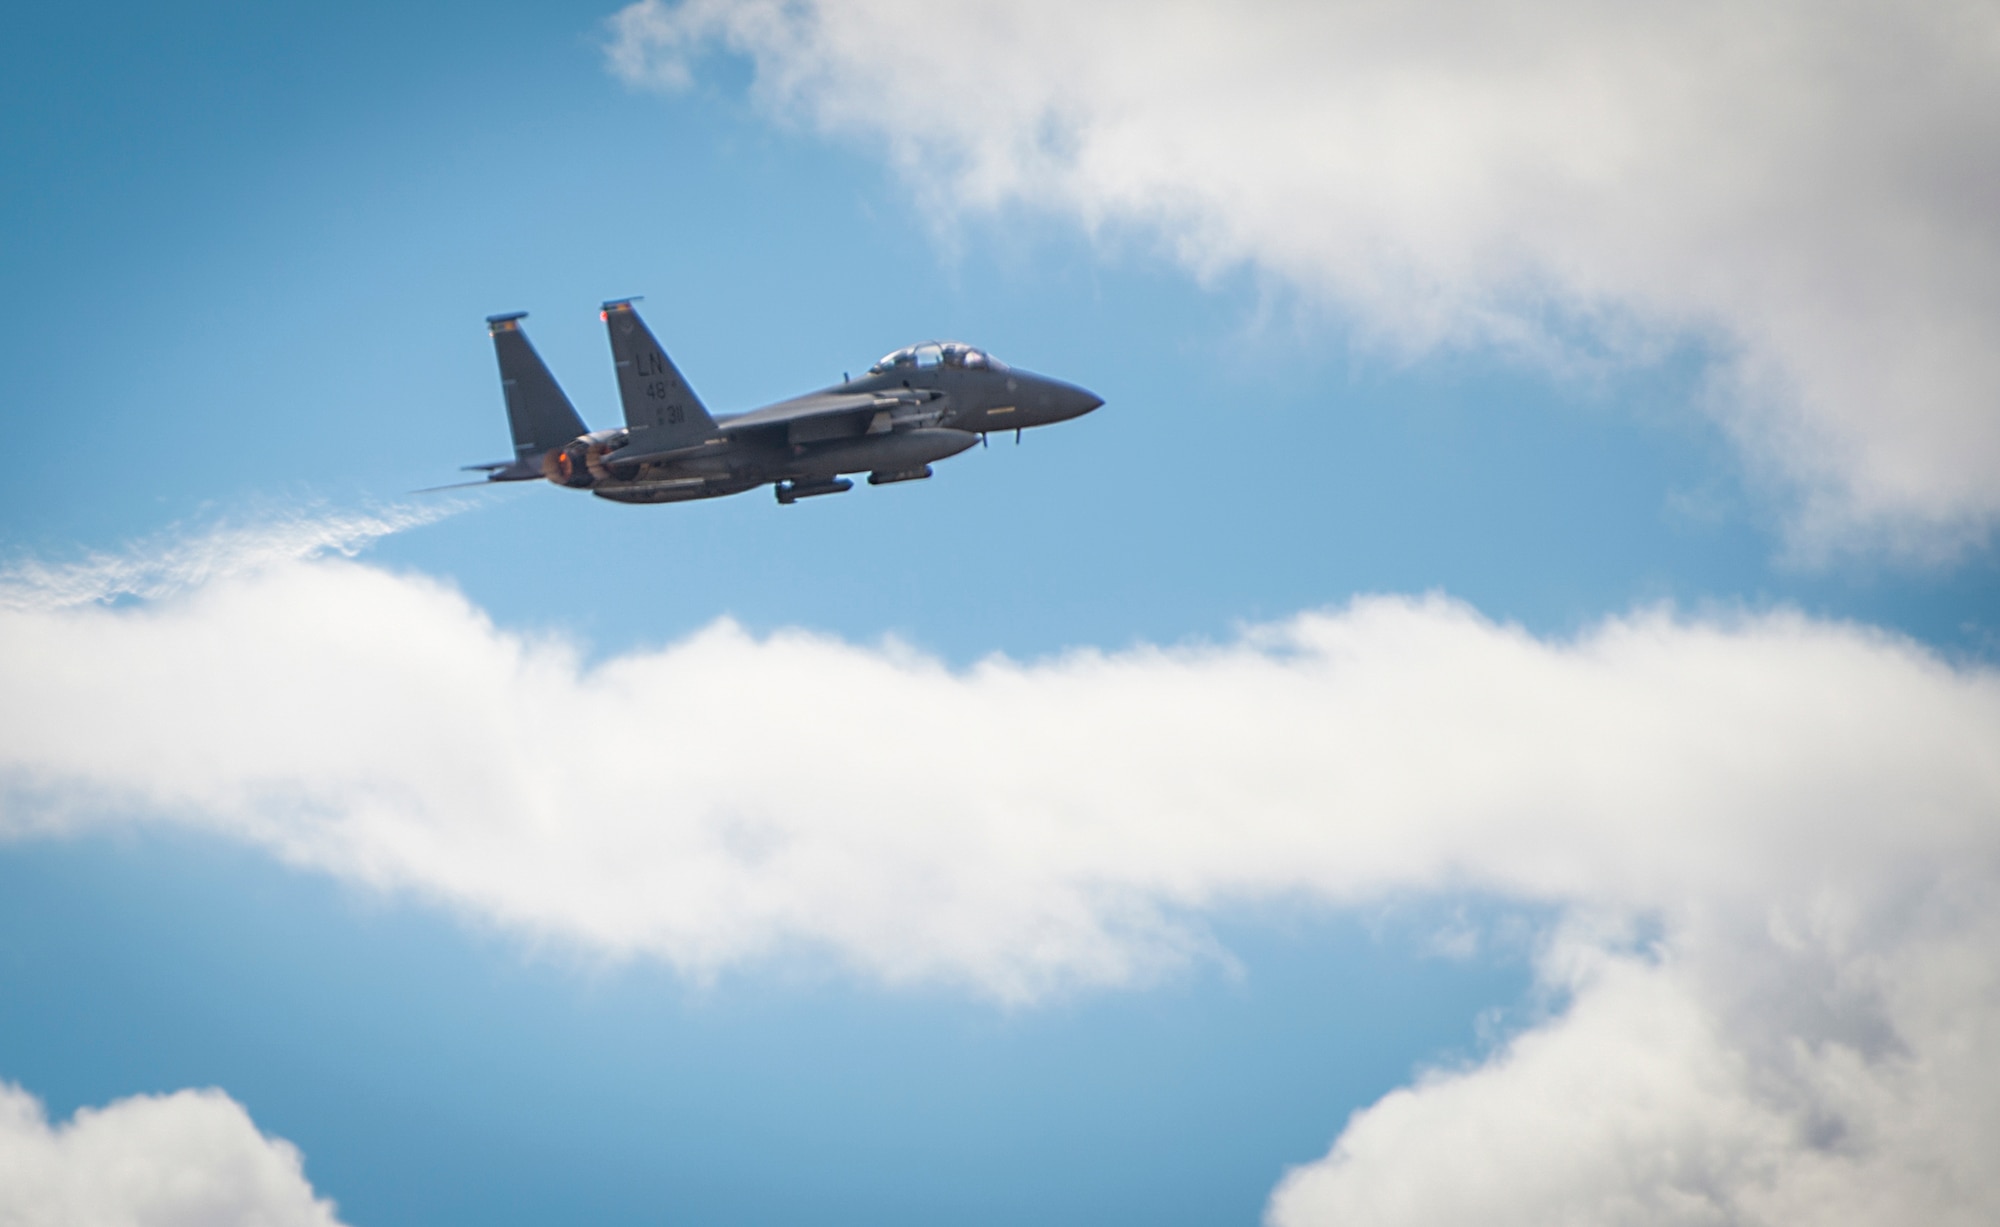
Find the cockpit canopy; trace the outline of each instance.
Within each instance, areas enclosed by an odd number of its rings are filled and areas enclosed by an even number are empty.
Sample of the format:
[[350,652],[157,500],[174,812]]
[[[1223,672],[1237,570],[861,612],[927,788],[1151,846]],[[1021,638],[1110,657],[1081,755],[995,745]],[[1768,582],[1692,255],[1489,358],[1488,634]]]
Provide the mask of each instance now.
[[882,358],[870,368],[870,374],[880,374],[900,369],[933,369],[940,366],[982,370],[1008,370],[1005,363],[978,348],[958,342],[927,342],[897,350]]

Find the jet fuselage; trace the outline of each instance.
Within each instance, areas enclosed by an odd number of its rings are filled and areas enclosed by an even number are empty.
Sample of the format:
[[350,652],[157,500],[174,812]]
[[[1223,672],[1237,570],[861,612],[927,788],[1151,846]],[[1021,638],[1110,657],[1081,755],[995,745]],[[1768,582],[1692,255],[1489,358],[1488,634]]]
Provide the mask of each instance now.
[[517,449],[514,462],[480,466],[496,481],[542,478],[619,502],[656,503],[715,497],[774,483],[780,503],[851,489],[843,474],[865,473],[875,485],[930,477],[931,463],[964,451],[992,431],[1016,431],[1081,416],[1103,403],[1096,395],[1066,382],[1010,367],[975,347],[953,342],[926,343],[893,352],[856,379],[742,414],[710,416],[626,299],[604,305],[627,425],[588,433],[519,328],[520,314],[490,318]]

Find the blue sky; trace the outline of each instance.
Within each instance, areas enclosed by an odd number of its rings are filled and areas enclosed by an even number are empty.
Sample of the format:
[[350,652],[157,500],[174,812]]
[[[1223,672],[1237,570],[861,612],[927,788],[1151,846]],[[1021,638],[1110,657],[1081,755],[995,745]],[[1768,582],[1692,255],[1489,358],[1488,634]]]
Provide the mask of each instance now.
[[[1618,995],[1682,987],[1700,1033],[1759,1052],[1740,983],[1784,978],[1720,970],[1736,931],[1714,918],[1835,898],[1878,902],[1989,865],[2000,572],[1991,527],[1993,393],[1978,367],[1867,418],[1813,397],[1861,363],[1836,344],[1850,322],[1765,330],[1780,290],[1819,309],[1812,279],[1655,275],[1701,249],[1688,235],[1580,195],[1601,228],[1664,254],[1632,266],[1513,221],[1501,204],[1458,220],[1468,248],[1518,233],[1518,259],[1492,278],[1426,231],[1362,233],[1408,281],[1311,242],[1370,213],[1330,204],[1297,233],[1258,202],[1269,182],[1118,178],[1124,136],[1067,89],[977,121],[935,118],[910,80],[939,76],[935,115],[973,115],[992,62],[1068,29],[1072,53],[1143,67],[1155,43],[1092,40],[1098,18],[940,12],[938,28],[877,63],[851,48],[906,18],[883,6],[639,6],[623,76],[606,63],[614,6],[198,7],[17,14],[0,51],[3,410],[21,443],[0,520],[24,609],[37,569],[408,506],[442,517],[14,632],[125,674],[51,681],[21,646],[8,707],[17,734],[46,717],[28,695],[106,696],[104,740],[15,753],[0,814],[0,1075],[62,1120],[80,1108],[218,1087],[303,1156],[304,1177],[344,1222],[1339,1222],[1402,1171],[1355,1123],[1349,1159],[1319,1163],[1359,1113],[1421,1150],[1426,1107],[1533,1073],[1561,1044],[1617,1016]],[[1366,741],[1403,725],[1397,695],[1495,715],[1490,743],[1447,718],[1383,750],[1402,770],[1338,767],[1345,745],[1254,735],[1182,782],[1228,818],[1146,811],[1018,879],[855,924],[816,878],[743,878],[765,911],[595,911],[591,878],[545,890],[519,865],[459,873],[479,808],[436,828],[439,861],[400,838],[319,838],[315,814],[396,823],[453,781],[342,758],[338,784],[184,784],[177,761],[233,754],[198,662],[218,626],[276,637],[242,660],[287,661],[331,640],[282,637],[311,607],[392,638],[462,635],[480,661],[559,660],[559,707],[668,750],[565,758],[554,776],[679,814],[678,739],[708,720],[762,747],[741,769],[816,758],[829,725],[857,746],[817,794],[710,784],[728,815],[784,810],[773,830],[922,860],[964,817],[1021,804],[1050,848],[1164,770],[1142,747],[1054,769],[1022,750],[1140,736],[1118,723],[1047,743],[1011,730],[1016,696],[1053,729],[1067,708],[1098,710],[1092,660],[1227,737],[1232,713],[1317,710]],[[767,494],[633,509],[532,486],[411,496],[507,450],[484,315],[528,310],[528,332],[593,427],[615,417],[597,302],[630,294],[710,407],[740,410],[838,380],[894,347],[934,335],[1085,385],[1108,402],[1084,419],[940,464],[928,481],[781,508]],[[1965,953],[1950,1008],[1978,1016],[1995,949],[1978,918],[1948,931],[1858,921],[1840,949]],[[352,730],[305,665],[265,675],[286,742]],[[384,667],[384,712],[459,711],[432,689],[483,674]],[[1298,655],[1336,687],[1297,710],[1238,684]],[[522,818],[550,864],[590,824],[584,793]],[[684,668],[709,706],[610,693],[618,677]],[[1484,776],[1518,710],[1537,781]],[[1025,112],[1030,153],[996,168],[978,135]],[[1262,813],[1312,828],[1317,813],[1381,834],[1330,848]],[[720,618],[749,636],[736,674],[708,660]],[[1244,37],[1325,32],[1298,12],[1261,15]],[[1518,840],[1479,832],[1490,819],[1571,814]],[[1794,881],[1799,841],[1827,831],[1824,876]],[[1413,658],[1356,699],[1340,669]],[[1778,369],[1796,399],[1771,408],[1744,373]],[[1894,984],[1879,988],[1902,1041],[1926,1050]],[[1599,756],[1585,749],[1600,722],[1637,731]],[[1588,670],[1603,706],[1559,714]],[[1398,782],[1472,771],[1461,795]],[[1893,290],[1936,315],[1958,290]],[[813,720],[759,724],[759,711],[803,708]]]

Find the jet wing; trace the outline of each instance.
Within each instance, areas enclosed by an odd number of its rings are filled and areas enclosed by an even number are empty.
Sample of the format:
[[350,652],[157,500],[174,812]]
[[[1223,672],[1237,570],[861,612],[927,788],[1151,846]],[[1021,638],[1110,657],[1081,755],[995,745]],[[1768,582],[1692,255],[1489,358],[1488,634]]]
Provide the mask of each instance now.
[[895,397],[874,393],[818,392],[784,401],[719,421],[717,427],[719,433],[730,434],[777,426],[787,426],[803,420],[851,414],[869,414],[886,409],[892,409],[906,402]]
[[887,417],[877,417],[894,409],[935,398],[936,393],[925,390],[891,395],[882,393],[825,391],[794,398],[738,415],[718,419],[707,442],[665,451],[643,450],[630,446],[603,457],[606,464],[640,463],[689,457],[728,436],[750,434],[764,430],[783,431],[787,443],[798,444],[887,432],[890,428]]

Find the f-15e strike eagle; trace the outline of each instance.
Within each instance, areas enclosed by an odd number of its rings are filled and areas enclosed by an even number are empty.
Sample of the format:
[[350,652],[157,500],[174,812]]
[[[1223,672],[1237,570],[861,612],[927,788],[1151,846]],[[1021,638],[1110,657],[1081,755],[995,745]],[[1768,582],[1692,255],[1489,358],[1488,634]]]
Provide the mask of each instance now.
[[852,489],[846,474],[866,472],[873,486],[930,477],[931,463],[965,451],[990,431],[1020,429],[1075,418],[1100,406],[1102,399],[1074,385],[1019,370],[970,345],[939,341],[896,350],[858,379],[738,415],[712,416],[688,385],[627,299],[603,304],[626,425],[590,432],[521,329],[525,312],[492,316],[486,322],[495,345],[516,454],[511,461],[465,466],[499,482],[543,479],[625,503],[665,503],[736,494],[771,482],[781,504]]

